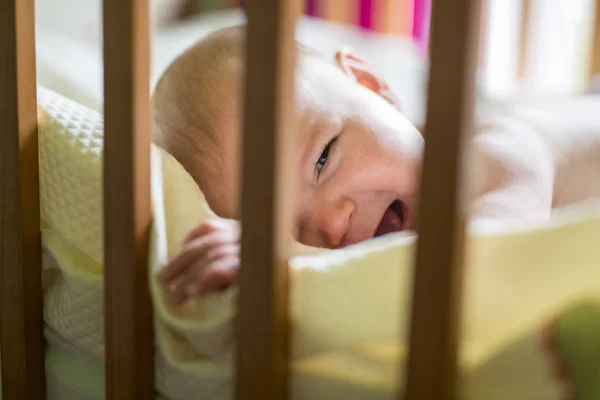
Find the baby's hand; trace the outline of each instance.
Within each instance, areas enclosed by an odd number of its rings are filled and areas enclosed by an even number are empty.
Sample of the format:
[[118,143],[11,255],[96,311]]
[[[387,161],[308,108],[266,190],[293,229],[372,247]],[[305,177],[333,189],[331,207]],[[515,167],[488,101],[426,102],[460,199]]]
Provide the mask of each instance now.
[[187,235],[181,251],[159,274],[159,280],[169,287],[170,299],[175,306],[184,302],[189,297],[203,295],[225,289],[237,282],[240,262],[240,230],[238,225],[227,221],[215,219],[201,224]]

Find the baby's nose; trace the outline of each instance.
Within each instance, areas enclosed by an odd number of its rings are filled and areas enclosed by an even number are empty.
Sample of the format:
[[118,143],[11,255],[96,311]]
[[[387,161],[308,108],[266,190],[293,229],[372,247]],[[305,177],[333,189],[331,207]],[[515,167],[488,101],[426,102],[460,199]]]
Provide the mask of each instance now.
[[337,248],[342,246],[350,225],[351,216],[354,211],[354,204],[350,199],[342,198],[329,204],[328,206],[323,208],[319,222],[320,228],[329,246],[333,248]]

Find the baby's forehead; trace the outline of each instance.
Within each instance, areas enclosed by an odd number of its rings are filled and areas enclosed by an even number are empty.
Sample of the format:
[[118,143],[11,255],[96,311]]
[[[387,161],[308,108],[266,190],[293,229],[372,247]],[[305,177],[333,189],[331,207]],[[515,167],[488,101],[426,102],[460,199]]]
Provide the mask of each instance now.
[[300,110],[304,111],[312,109],[323,113],[339,107],[343,103],[351,97],[355,89],[356,84],[345,75],[341,69],[336,66],[333,62],[323,56],[318,57],[301,53],[298,62],[296,77],[296,99]]

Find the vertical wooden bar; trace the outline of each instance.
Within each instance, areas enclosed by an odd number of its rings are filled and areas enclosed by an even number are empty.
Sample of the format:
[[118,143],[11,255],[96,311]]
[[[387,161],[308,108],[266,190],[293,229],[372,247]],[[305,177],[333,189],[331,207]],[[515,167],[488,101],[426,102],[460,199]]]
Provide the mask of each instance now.
[[330,21],[348,24],[356,24],[358,16],[358,0],[321,0],[323,3],[324,16]]
[[2,163],[0,170],[0,332],[3,399],[16,399],[40,400],[45,397],[44,352],[41,271],[41,245],[40,222],[37,114],[35,49],[34,0],[2,0],[0,4],[0,159]]
[[482,0],[481,10],[480,27],[479,49],[478,60],[478,75],[480,76],[484,75],[487,68],[487,52],[489,45],[488,30],[489,32],[490,6],[490,0]]
[[408,36],[412,35],[414,11],[413,8],[413,0],[375,0],[374,5],[375,5],[374,10],[375,30],[384,33],[404,35]]
[[104,227],[106,370],[107,400],[153,399],[154,353],[152,310],[149,292],[147,263],[149,230],[151,221],[150,176],[150,146],[152,135],[150,100],[149,49],[149,0],[104,0],[103,9],[105,145],[104,150]]
[[281,0],[247,0],[246,9],[248,18],[246,53],[243,165],[242,206],[242,249],[241,290],[239,300],[239,326],[237,350],[237,399],[242,400],[284,400],[287,389],[288,355],[288,263],[292,230],[293,193],[295,172],[290,161],[295,142],[295,122],[294,71],[296,56],[294,37],[295,24],[302,7],[299,1]]
[[600,0],[595,0],[595,10],[593,24],[592,53],[590,71],[590,79],[598,79],[600,76]]
[[459,341],[460,337],[464,239],[467,214],[464,191],[465,147],[473,126],[473,109],[481,0],[446,0],[434,2],[430,74],[426,128],[426,141],[419,211],[418,241],[415,268],[406,396],[399,395],[399,399],[418,400],[429,399],[448,400],[457,398]]
[[400,11],[402,6],[401,1],[389,0],[373,0],[373,28],[376,32],[396,34],[400,32],[402,23],[401,19],[403,16]]
[[532,5],[531,0],[522,0],[521,18],[520,31],[521,37],[519,49],[518,68],[518,79],[522,80],[526,78],[529,59],[530,43],[531,41],[529,31]]

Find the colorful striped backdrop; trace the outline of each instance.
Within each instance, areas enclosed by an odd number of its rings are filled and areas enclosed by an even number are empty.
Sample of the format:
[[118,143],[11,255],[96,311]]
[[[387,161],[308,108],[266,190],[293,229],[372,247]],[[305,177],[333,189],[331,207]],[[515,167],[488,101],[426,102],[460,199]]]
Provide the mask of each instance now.
[[[366,29],[384,33],[407,35],[411,35],[423,50],[426,51],[429,33],[429,17],[431,9],[431,0],[305,0],[305,14],[328,19],[334,21],[357,25]],[[221,8],[236,7],[243,5],[243,0],[200,0],[202,10],[212,10]]]
[[[597,74],[600,67],[600,45],[596,44],[592,55],[593,40],[599,41],[600,22],[591,19],[593,15],[600,19],[600,0],[569,0],[566,7],[567,0],[548,1],[538,0],[482,0],[482,11],[478,67],[481,83],[487,92],[505,94],[524,89],[542,92],[576,92],[586,89],[591,74]],[[411,37],[427,58],[428,53],[430,17],[433,0],[305,0],[305,14],[347,24],[359,26],[367,30]],[[195,0],[202,11],[243,6],[244,0]],[[595,60],[594,67],[590,67],[590,59]],[[562,56],[557,56],[556,49],[560,49]]]

